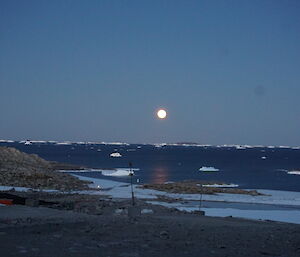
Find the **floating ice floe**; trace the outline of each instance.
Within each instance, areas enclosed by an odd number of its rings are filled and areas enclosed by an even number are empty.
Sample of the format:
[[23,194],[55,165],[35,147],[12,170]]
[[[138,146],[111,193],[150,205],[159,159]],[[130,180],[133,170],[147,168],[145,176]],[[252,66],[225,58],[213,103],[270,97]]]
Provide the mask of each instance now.
[[268,158],[266,156],[262,156],[262,157],[260,158],[264,160]]
[[51,141],[37,140],[23,140],[18,142],[21,144],[29,145],[36,144],[44,144],[51,143]]
[[245,146],[237,145],[234,147],[239,150],[243,150],[247,148]]
[[73,143],[71,142],[68,141],[64,142],[57,142],[56,145],[70,145]]
[[129,146],[130,144],[122,142],[101,142],[101,144],[106,145],[120,145]]
[[215,172],[219,171],[219,169],[212,167],[208,167],[204,166],[200,168],[199,171],[208,172]]
[[249,148],[253,148],[256,146],[246,145],[237,145],[233,144],[232,146],[232,144],[228,145],[229,144],[225,144],[223,145],[218,145],[215,147],[222,148],[235,148],[239,150],[244,150]]
[[122,157],[122,155],[120,153],[116,152],[112,153],[111,152],[110,157]]
[[165,143],[160,143],[158,144],[154,144],[154,147],[159,148],[166,146],[168,145]]
[[286,173],[293,175],[300,175],[300,171],[296,170],[292,170],[294,171],[289,171]]
[[14,141],[12,140],[6,140],[2,139],[1,138],[0,143],[14,143]]

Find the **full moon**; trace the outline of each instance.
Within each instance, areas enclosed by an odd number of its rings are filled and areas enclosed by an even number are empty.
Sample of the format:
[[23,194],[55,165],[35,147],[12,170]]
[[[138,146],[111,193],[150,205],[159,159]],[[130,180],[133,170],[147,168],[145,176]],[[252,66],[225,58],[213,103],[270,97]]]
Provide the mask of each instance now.
[[167,115],[166,111],[164,109],[160,109],[157,113],[158,118],[163,119],[165,119]]

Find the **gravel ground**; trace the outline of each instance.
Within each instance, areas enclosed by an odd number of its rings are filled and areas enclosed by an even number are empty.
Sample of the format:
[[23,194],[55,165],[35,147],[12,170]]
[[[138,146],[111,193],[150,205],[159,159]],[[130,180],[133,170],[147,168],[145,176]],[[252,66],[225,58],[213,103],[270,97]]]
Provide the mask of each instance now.
[[[130,257],[139,256],[223,256],[279,256],[286,257],[300,256],[300,225],[284,223],[255,221],[231,218],[216,218],[184,213],[157,206],[148,205],[141,201],[136,204],[142,209],[152,209],[153,213],[129,218],[126,212],[131,202],[121,200],[115,201],[92,198],[89,203],[94,205],[97,200],[103,211],[99,212],[94,208],[83,208],[75,210],[64,210],[62,206],[56,205],[60,210],[51,208],[41,207],[15,206],[0,207],[0,250],[1,256],[37,256],[41,257],[64,256],[87,256],[91,257],[98,256],[126,256]],[[68,201],[73,197],[69,196]],[[88,202],[87,197],[84,202]]]

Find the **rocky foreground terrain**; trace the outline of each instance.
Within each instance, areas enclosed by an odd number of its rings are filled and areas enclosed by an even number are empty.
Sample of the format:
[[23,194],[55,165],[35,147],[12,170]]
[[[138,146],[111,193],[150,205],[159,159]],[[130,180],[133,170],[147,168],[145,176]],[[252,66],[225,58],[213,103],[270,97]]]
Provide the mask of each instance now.
[[[149,204],[142,201],[136,201],[136,208],[142,209],[142,214],[136,217],[127,215],[131,201],[119,199],[112,200],[107,198],[87,195],[49,194],[36,192],[38,198],[43,200],[56,202],[50,208],[15,205],[0,208],[0,228],[1,256],[11,257],[15,256],[64,257],[78,256],[101,257],[115,256],[126,257],[148,257],[163,256],[170,257],[193,256],[246,257],[251,256],[262,257],[266,256],[291,257],[298,257],[300,253],[300,226],[295,224],[245,220],[228,217],[224,218],[207,217],[196,213],[190,214]],[[27,197],[34,197],[32,194]]]
[[65,173],[58,172],[55,170],[64,169],[81,169],[82,167],[54,162],[47,161],[34,154],[26,154],[14,148],[8,147],[0,147],[0,185],[4,186],[27,187],[35,189],[53,189],[65,191],[74,190],[83,190],[88,189],[88,182],[79,180],[77,178]]

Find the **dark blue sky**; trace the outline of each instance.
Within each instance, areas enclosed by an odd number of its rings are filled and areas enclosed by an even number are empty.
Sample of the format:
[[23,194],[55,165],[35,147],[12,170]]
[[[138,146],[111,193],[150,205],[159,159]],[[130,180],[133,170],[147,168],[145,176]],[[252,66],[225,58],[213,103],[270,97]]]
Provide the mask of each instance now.
[[[170,1],[133,1],[59,1],[0,1],[0,116],[0,139],[75,140],[142,142],[170,142],[193,141],[210,144],[253,144],[276,145],[300,145],[300,108],[298,102],[300,94],[300,1],[253,0],[219,1]],[[168,120],[156,120],[154,113],[159,106],[168,109]]]

